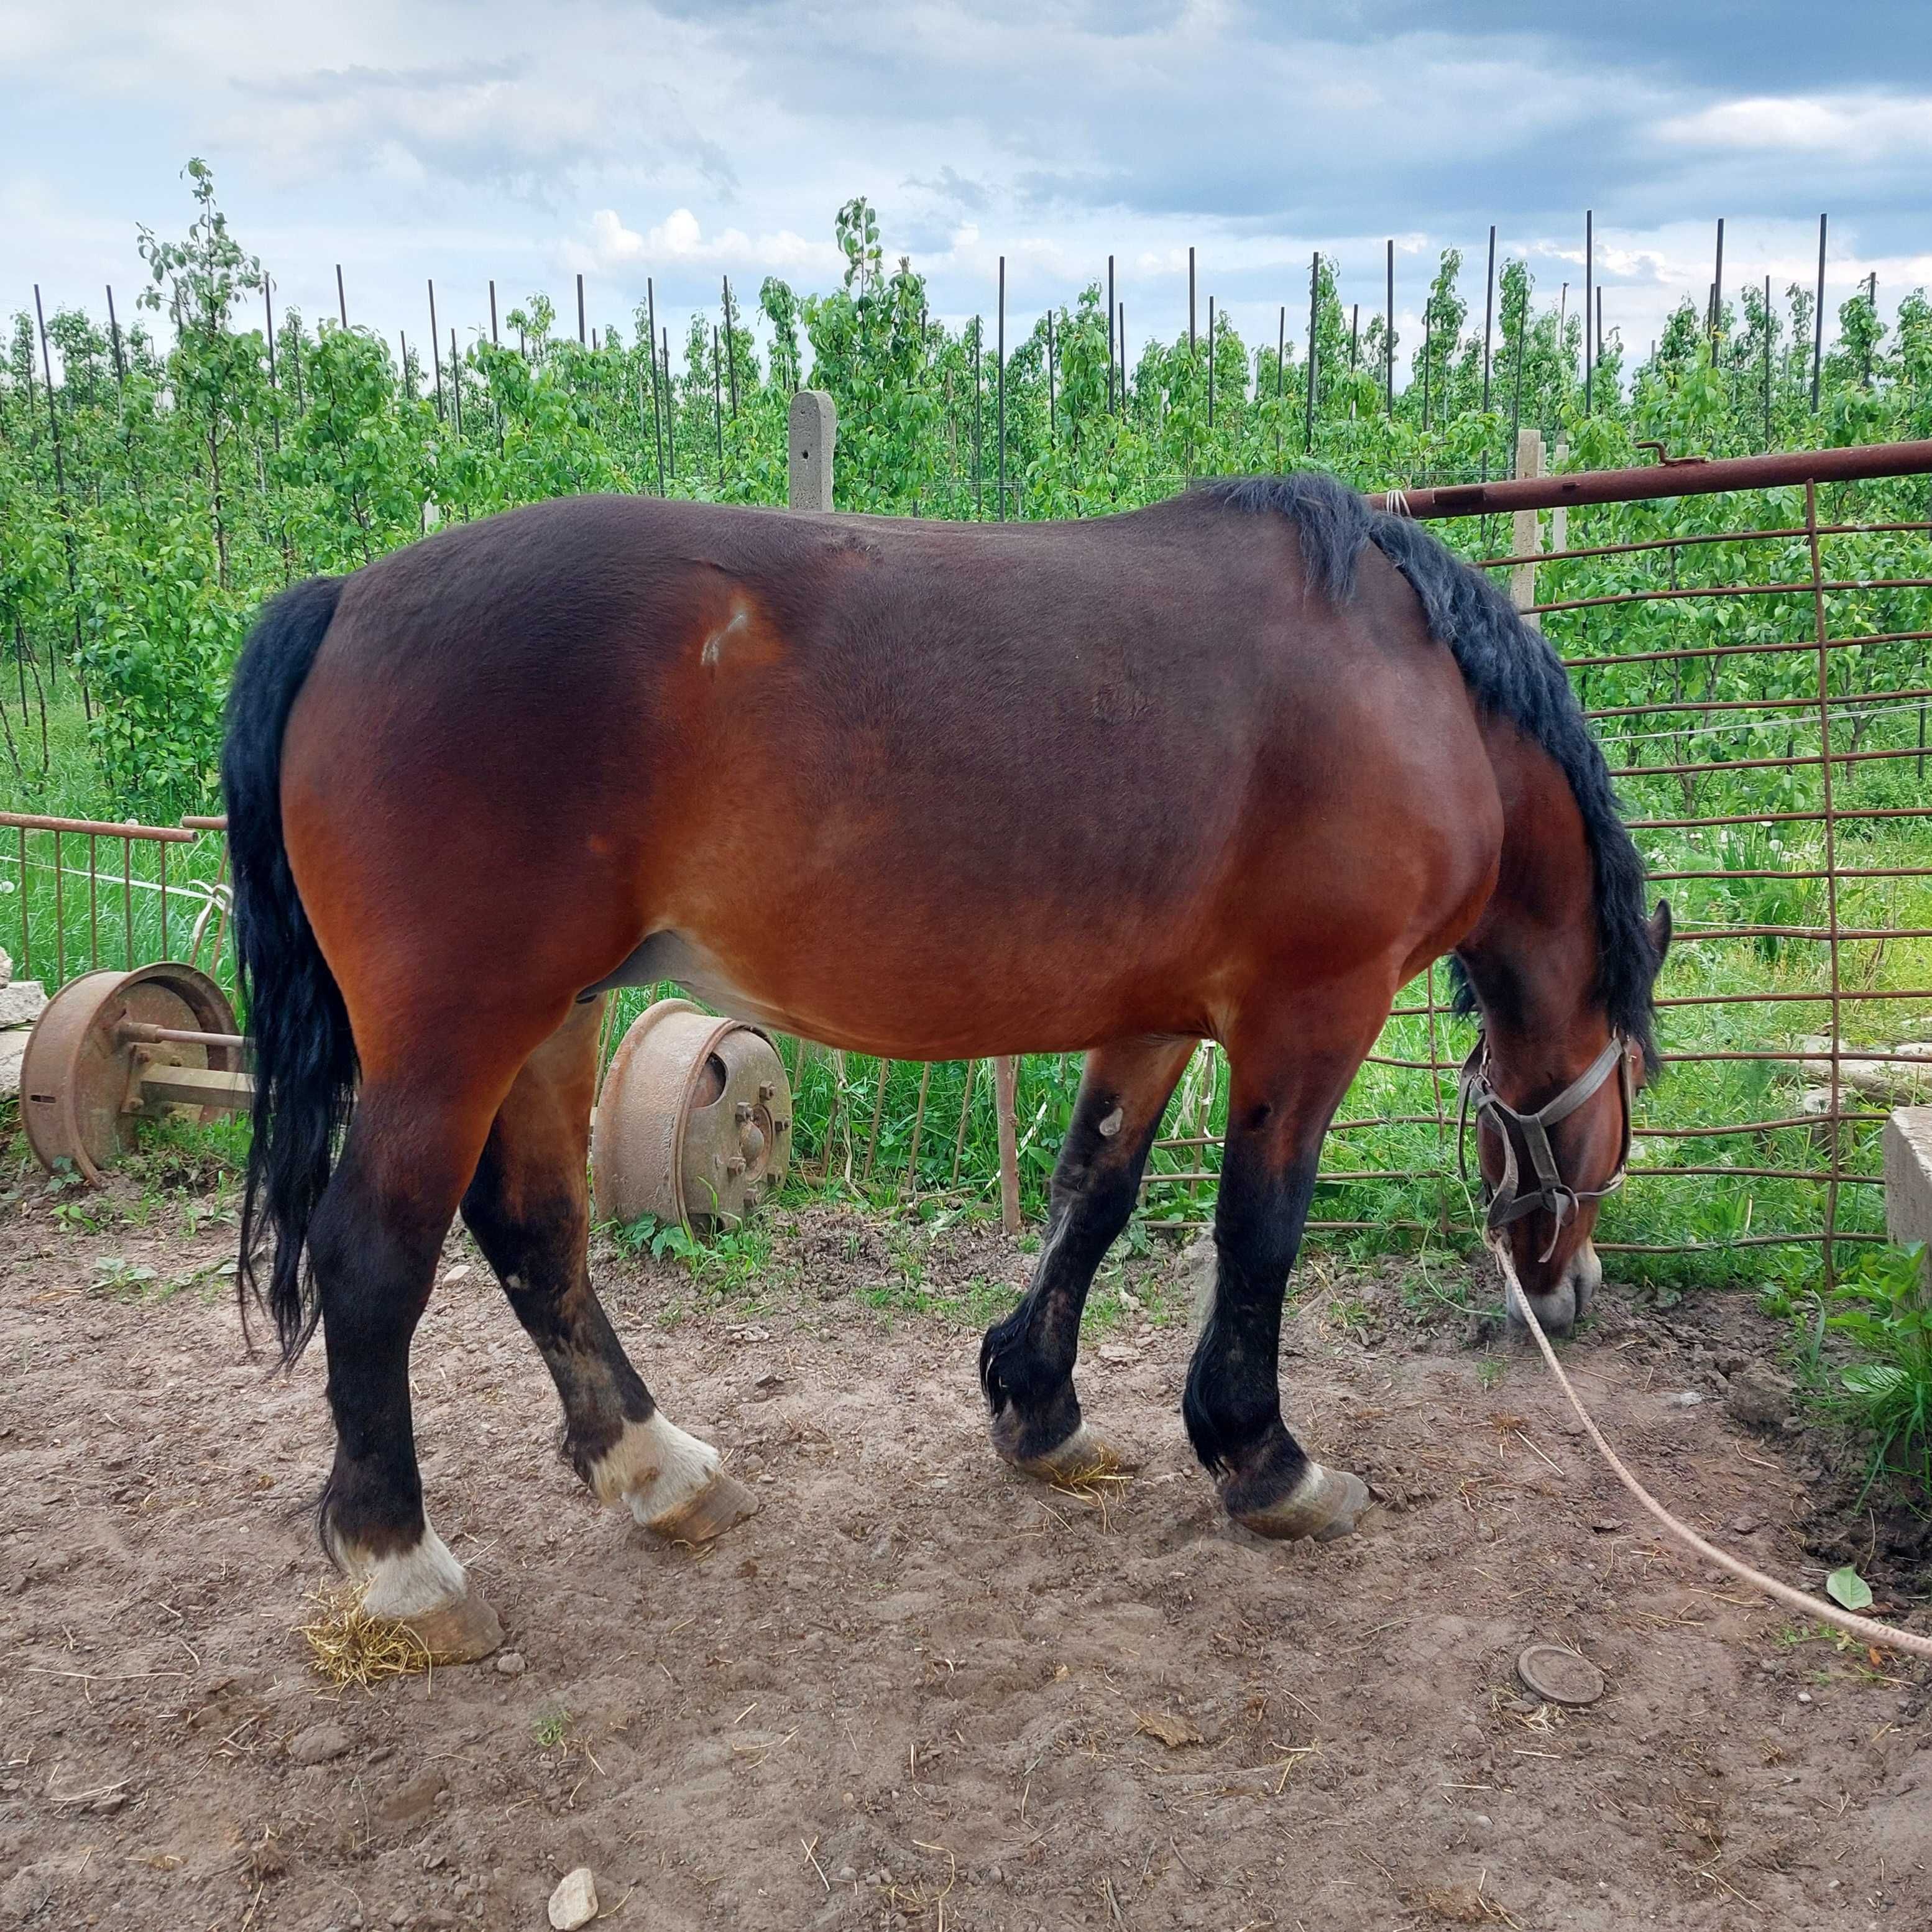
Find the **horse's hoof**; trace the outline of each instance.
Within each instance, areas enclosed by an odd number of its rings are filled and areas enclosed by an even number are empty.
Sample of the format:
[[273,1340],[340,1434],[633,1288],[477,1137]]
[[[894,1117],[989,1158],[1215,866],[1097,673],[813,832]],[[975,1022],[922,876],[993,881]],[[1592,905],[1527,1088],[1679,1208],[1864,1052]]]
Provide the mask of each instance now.
[[648,1522],[647,1528],[666,1540],[697,1544],[710,1541],[756,1512],[759,1504],[750,1490],[720,1469],[704,1487],[682,1504]]
[[434,1664],[446,1665],[478,1661],[496,1652],[503,1642],[504,1632],[500,1621],[486,1600],[472,1587],[466,1595],[430,1611],[400,1620],[403,1628],[412,1632],[422,1643]]
[[1115,1446],[1082,1424],[1060,1444],[1043,1453],[1028,1456],[1015,1453],[1009,1442],[1004,1442],[997,1424],[993,1432],[994,1446],[1003,1460],[1020,1473],[1054,1484],[1076,1484],[1083,1479],[1120,1474],[1133,1466]]
[[1361,1478],[1350,1472],[1331,1469],[1311,1462],[1294,1490],[1280,1502],[1262,1508],[1232,1512],[1234,1520],[1253,1532],[1277,1540],[1310,1538],[1320,1543],[1335,1540],[1352,1532],[1370,1499],[1368,1487]]

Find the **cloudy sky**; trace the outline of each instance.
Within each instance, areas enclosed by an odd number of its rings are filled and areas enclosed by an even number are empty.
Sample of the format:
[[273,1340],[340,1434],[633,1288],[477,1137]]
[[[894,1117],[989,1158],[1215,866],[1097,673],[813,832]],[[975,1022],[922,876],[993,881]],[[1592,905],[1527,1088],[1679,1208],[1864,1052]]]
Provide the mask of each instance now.
[[486,327],[489,277],[504,304],[541,288],[574,322],[573,276],[585,274],[591,321],[626,323],[651,275],[672,333],[728,272],[747,302],[770,272],[809,289],[836,281],[831,217],[849,196],[872,198],[890,254],[910,253],[949,318],[991,311],[1003,253],[1014,329],[1117,261],[1131,338],[1185,327],[1187,248],[1198,250],[1201,300],[1216,294],[1251,340],[1274,340],[1278,303],[1304,304],[1310,250],[1340,256],[1346,298],[1380,303],[1385,238],[1394,237],[1406,346],[1436,251],[1462,246],[1478,313],[1486,227],[1531,261],[1540,294],[1582,284],[1583,210],[1594,208],[1607,319],[1640,353],[1678,296],[1706,294],[1715,218],[1726,218],[1726,280],[1810,280],[1820,209],[1831,213],[1830,306],[1876,269],[1883,309],[1932,269],[1932,12],[1922,2],[1623,0],[1621,4],[1244,4],[1244,0],[421,0],[296,7],[284,0],[95,0],[86,9],[0,0],[6,138],[0,142],[0,305],[102,302],[140,283],[136,224],[178,234],[188,219],[184,160],[206,156],[237,233],[272,268],[283,302],[332,310],[334,263],[343,263],[352,320],[420,335],[432,276],[446,329]]

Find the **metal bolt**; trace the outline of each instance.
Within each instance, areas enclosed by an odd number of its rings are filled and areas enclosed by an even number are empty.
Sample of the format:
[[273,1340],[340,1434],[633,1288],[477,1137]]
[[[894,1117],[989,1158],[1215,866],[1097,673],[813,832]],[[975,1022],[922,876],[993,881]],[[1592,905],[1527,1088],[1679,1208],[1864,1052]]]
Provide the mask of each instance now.
[[758,1100],[762,1102],[768,1102],[775,1096],[776,1090],[775,1083],[770,1082],[763,1082],[759,1084],[758,1089]]
[[733,1156],[728,1160],[725,1165],[727,1174],[735,1177],[742,1174],[746,1172],[746,1162],[742,1156]]
[[751,1121],[753,1110],[751,1103],[742,1102],[735,1104],[734,1114],[736,1122],[741,1126]]

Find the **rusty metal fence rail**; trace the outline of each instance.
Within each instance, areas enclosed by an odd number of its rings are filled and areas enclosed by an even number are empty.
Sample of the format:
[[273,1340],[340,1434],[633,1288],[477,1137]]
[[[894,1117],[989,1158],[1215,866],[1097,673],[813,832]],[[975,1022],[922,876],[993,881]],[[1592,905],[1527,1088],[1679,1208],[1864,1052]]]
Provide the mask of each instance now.
[[226,907],[225,840],[204,838],[225,821],[190,819],[173,827],[0,811],[0,943],[9,946],[17,976],[43,980],[52,992],[79,973],[118,965],[128,968],[172,956],[219,962]]
[[[1564,658],[1609,758],[1657,888],[1674,899],[1678,930],[1659,999],[1667,1078],[1642,1100],[1631,1190],[1605,1208],[1604,1249],[1649,1256],[1787,1248],[1814,1250],[1828,1279],[1842,1243],[1882,1240],[1875,1131],[1892,1101],[1932,1091],[1932,1018],[1908,1016],[1932,1004],[1932,807],[1924,791],[1932,616],[1932,514],[1897,514],[1901,491],[1931,512],[1932,442],[1394,493],[1382,505],[1420,518],[1516,520],[1513,548],[1476,560],[1502,573]],[[1400,1004],[1333,1130],[1312,1228],[1340,1235],[1470,1229],[1474,1210],[1451,1180],[1454,1081],[1467,1037],[1450,1041],[1439,968]],[[1152,1178],[1155,1189],[1207,1181],[1216,1136],[1195,1133],[1157,1143],[1178,1166]],[[1610,540],[1542,542],[1538,513],[1576,523],[1589,506]],[[1370,1183],[1398,1210],[1324,1215],[1319,1203],[1363,1200]],[[1686,499],[1721,496],[1718,527],[1682,527]],[[1734,511],[1736,493],[1770,491],[1786,515]],[[1890,478],[1886,514],[1861,515],[1861,488]],[[1351,1148],[1408,1148],[1411,1161],[1366,1166]],[[1644,1194],[1676,1188],[1686,1212],[1658,1214]],[[1630,580],[1569,596],[1576,578],[1609,572]],[[1779,1211],[1777,1226],[1754,1225],[1761,1198]],[[1624,535],[1639,507],[1660,529]],[[1694,642],[1672,632],[1695,613]],[[1414,1211],[1433,1188],[1434,1213]]]

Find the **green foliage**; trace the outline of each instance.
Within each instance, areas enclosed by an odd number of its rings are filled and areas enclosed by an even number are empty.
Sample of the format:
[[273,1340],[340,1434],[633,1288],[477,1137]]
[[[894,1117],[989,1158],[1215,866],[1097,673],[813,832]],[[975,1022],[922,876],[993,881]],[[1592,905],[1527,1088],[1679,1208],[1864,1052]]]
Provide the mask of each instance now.
[[[940,323],[913,264],[886,255],[878,212],[862,197],[837,212],[838,286],[812,292],[772,278],[669,346],[651,340],[647,310],[579,344],[541,293],[508,310],[502,340],[435,344],[434,366],[370,332],[278,311],[260,265],[229,230],[206,164],[191,162],[185,236],[140,237],[151,282],[134,315],[110,327],[75,309],[48,318],[57,381],[50,398],[28,313],[0,334],[0,738],[10,803],[98,819],[212,808],[223,692],[250,613],[300,576],[352,568],[452,521],[583,490],[642,491],[749,504],[783,501],[789,398],[806,379],[836,398],[841,508],[963,518],[1095,516],[1168,496],[1196,476],[1318,466],[1369,488],[1507,476],[1519,426],[1537,429],[1569,468],[1640,461],[1642,442],[1708,456],[1932,434],[1932,303],[1912,292],[1886,328],[1869,287],[1839,308],[1813,411],[1811,292],[1748,289],[1716,320],[1687,302],[1640,361],[1611,333],[1586,394],[1582,318],[1516,260],[1502,265],[1486,353],[1483,298],[1456,250],[1435,263],[1411,370],[1388,395],[1377,318],[1359,331],[1330,260],[1316,263],[1312,356],[1306,286],[1258,344],[1228,322],[1157,340],[1141,326],[1118,354],[1097,284],[999,346],[992,316]],[[1810,566],[1803,538],[1620,551],[1609,547],[1802,524],[1798,492],[1570,511],[1567,544],[1606,550],[1541,566],[1544,629],[1570,658],[1646,848],[1689,929],[1753,929],[1720,946],[1692,936],[1672,954],[1669,1046],[1748,1054],[1786,1050],[1828,1022],[1816,933],[1829,916],[1820,828],[1801,818],[1820,802],[1816,673],[1809,592],[1685,602],[1650,594],[1750,580],[1802,584]],[[1826,538],[1830,634],[1829,687],[1846,706],[1834,723],[1838,809],[1836,918],[1852,929],[1932,928],[1919,820],[1880,817],[1923,803],[1917,704],[1880,698],[1920,688],[1932,608],[1923,531]],[[1788,1294],[1816,1274],[1816,1249],[1718,1245],[1822,1228],[1821,1148],[1795,1068],[1749,1058],[1682,1066],[1642,1106],[1647,1124],[1772,1124],[1685,1141],[1640,1139],[1636,1179],[1604,1211],[1606,1239],[1681,1240],[1696,1251],[1640,1264],[1666,1287],[1748,1264]],[[801,1165],[868,1198],[983,1202],[998,1174],[988,1066],[880,1068],[866,1056],[812,1054],[797,1072],[796,1142]],[[1314,1218],[1346,1244],[1467,1235],[1438,1119],[1454,1096],[1415,1064],[1465,1038],[1445,1016],[1411,987],[1372,1065],[1359,1076],[1331,1143]],[[166,896],[152,847],[94,906],[70,887],[48,973],[158,953],[162,909],[190,918],[219,894],[219,852],[176,847]],[[1184,1083],[1169,1129],[1197,1144],[1156,1152],[1147,1221],[1190,1225],[1209,1213],[1227,1100],[1225,1066],[1204,1054]],[[1891,1044],[1932,1028],[1884,997],[1932,982],[1932,944],[1910,938],[1845,944],[1840,1023],[1847,1039]],[[1021,1069],[1021,1181],[1040,1203],[1078,1090],[1077,1060],[1042,1055]],[[1821,491],[1820,521],[1923,523],[1929,507],[1922,477]],[[60,885],[50,862],[12,878],[0,851],[0,920],[47,916]],[[1500,519],[1438,526],[1466,553],[1494,556],[1510,542]],[[1840,1231],[1878,1232],[1876,1190],[1840,1195]],[[1855,1169],[1876,1172],[1874,1135],[1848,1124],[1841,1142]],[[680,1233],[652,1230],[646,1244],[698,1268]],[[1669,824],[1706,813],[1743,821],[1702,830]]]
[[[1916,1244],[1874,1250],[1856,1270],[1816,1300],[1812,1371],[1822,1406],[1859,1433],[1870,1445],[1867,1485],[1888,1475],[1921,1507],[1932,1507],[1932,1289],[1928,1289],[1924,1247]],[[1822,1342],[1835,1337],[1850,1359],[1827,1362]]]

